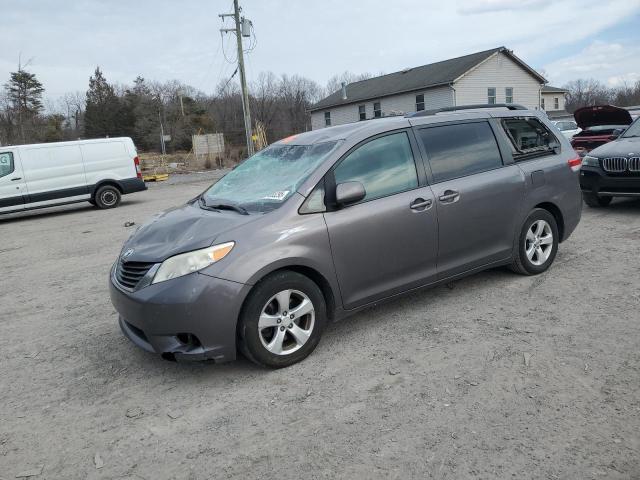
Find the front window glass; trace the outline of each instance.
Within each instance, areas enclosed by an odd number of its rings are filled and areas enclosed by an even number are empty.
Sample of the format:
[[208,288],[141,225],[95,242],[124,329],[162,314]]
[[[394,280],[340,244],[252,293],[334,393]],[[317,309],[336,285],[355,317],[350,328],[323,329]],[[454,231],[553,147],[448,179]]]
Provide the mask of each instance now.
[[13,154],[10,152],[6,152],[4,153],[0,153],[0,177],[8,175],[14,171]]
[[406,131],[374,139],[361,146],[347,156],[334,171],[335,180],[336,184],[352,181],[361,182],[365,187],[366,195],[363,201],[371,200],[416,188],[418,184],[416,168],[410,144]]
[[252,212],[267,212],[277,208],[296,191],[303,181],[336,149],[340,142],[327,142],[310,145],[291,145],[280,142],[272,145],[250,157],[231,171],[204,193],[203,198],[207,205],[227,204],[237,206]]
[[640,120],[636,119],[627,129],[622,136],[623,137],[640,137]]

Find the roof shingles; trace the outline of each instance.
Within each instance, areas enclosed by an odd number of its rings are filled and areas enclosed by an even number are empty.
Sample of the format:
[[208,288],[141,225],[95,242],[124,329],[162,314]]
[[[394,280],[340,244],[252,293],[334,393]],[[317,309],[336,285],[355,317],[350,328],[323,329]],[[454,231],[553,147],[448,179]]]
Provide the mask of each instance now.
[[[360,101],[377,98],[399,93],[434,87],[451,83],[477,65],[498,52],[504,52],[512,55],[504,46],[459,57],[372,78],[348,84],[346,88],[347,92],[347,99],[343,100],[341,90],[336,91],[312,106],[310,110],[314,111],[340,105],[351,104]],[[515,56],[511,56],[525,68],[532,70]]]

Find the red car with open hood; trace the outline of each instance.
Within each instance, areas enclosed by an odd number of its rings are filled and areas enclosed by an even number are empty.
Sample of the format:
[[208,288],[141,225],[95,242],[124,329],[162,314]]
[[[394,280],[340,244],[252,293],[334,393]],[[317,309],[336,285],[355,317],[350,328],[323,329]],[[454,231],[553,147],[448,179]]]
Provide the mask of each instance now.
[[571,143],[574,149],[579,155],[583,156],[591,150],[616,139],[632,122],[632,118],[629,112],[625,109],[610,105],[601,105],[599,106],[590,106],[581,108],[575,111],[574,116],[576,123],[583,130],[572,138]]

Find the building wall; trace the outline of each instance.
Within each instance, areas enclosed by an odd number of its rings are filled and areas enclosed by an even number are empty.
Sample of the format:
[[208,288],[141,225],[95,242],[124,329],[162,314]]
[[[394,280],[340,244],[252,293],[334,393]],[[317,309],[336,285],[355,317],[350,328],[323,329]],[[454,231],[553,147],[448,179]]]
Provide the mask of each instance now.
[[505,96],[505,87],[513,87],[513,103],[521,104],[530,109],[539,109],[539,94],[541,85],[537,79],[504,54],[500,53],[480,64],[462,77],[454,84],[456,105],[462,105],[482,103],[487,103],[488,87],[496,87],[496,103],[506,103]]
[[334,126],[359,121],[359,105],[365,105],[366,118],[370,119],[374,118],[373,104],[380,101],[383,116],[389,116],[395,114],[403,114],[415,111],[415,98],[417,94],[425,94],[425,109],[431,109],[444,107],[453,105],[453,90],[448,86],[444,86],[384,97],[377,99],[333,107],[323,110],[316,111],[311,113],[311,125],[313,130],[325,127],[324,112],[331,111],[331,125]]
[[[561,110],[565,110],[565,94],[561,92],[552,92],[548,93],[542,93],[541,96],[544,100],[544,110],[546,111]],[[559,98],[559,108],[556,109],[554,106],[554,98]]]

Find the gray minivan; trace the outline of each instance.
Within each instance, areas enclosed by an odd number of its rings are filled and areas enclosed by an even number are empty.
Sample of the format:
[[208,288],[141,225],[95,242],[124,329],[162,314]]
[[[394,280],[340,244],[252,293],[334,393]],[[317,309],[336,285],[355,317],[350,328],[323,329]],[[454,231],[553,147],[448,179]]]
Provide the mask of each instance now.
[[509,265],[518,273],[532,275],[545,271],[552,264],[559,244],[570,235],[580,221],[582,202],[577,173],[581,162],[563,135],[540,113],[512,105],[460,107],[360,122],[308,132],[283,139],[252,156],[196,198],[158,215],[139,228],[126,242],[110,274],[110,291],[123,333],[139,347],[169,359],[210,359],[224,361],[235,359],[237,349],[254,362],[271,367],[286,367],[305,358],[317,345],[327,322],[341,319],[368,306],[406,292],[443,283],[495,266]]

